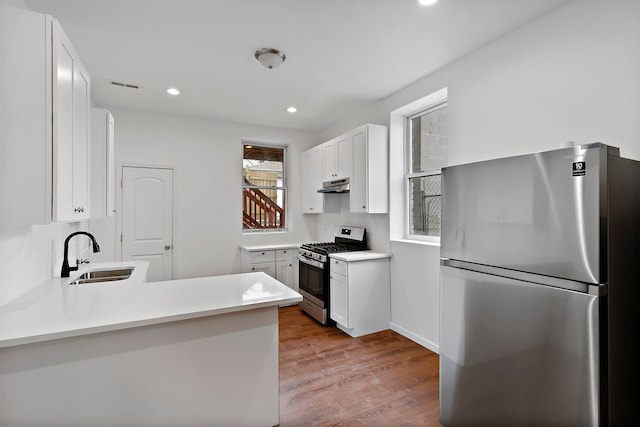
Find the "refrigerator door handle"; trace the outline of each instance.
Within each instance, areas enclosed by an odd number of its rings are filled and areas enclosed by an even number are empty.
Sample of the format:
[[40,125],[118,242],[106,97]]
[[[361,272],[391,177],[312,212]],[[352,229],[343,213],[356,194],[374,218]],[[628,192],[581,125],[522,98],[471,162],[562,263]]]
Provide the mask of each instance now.
[[596,285],[548,276],[544,276],[520,271],[467,262],[453,259],[442,258],[440,262],[441,265],[503,277],[513,279],[529,282],[551,287],[574,291],[588,294],[596,296],[602,296],[607,294],[607,284]]

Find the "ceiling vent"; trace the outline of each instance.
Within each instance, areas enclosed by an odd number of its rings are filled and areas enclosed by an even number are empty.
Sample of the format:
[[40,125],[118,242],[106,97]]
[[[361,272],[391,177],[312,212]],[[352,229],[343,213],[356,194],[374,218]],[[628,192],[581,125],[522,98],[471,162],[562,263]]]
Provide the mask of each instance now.
[[140,85],[127,83],[114,81],[110,81],[111,85],[127,88],[139,90],[143,87]]

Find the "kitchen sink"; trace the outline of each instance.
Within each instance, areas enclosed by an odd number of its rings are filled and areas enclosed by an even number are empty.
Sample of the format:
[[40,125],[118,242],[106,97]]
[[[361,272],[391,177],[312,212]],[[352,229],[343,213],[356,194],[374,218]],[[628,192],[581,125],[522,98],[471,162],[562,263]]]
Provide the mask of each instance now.
[[77,277],[74,281],[70,282],[69,285],[83,284],[105,282],[123,280],[129,278],[133,272],[133,268],[117,268],[119,269],[95,270],[86,272]]

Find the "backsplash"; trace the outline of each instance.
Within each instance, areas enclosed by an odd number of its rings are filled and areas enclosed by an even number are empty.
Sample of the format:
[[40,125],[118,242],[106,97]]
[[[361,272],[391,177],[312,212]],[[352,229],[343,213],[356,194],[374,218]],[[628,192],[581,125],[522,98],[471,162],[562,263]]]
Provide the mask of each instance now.
[[354,213],[349,212],[349,193],[325,194],[325,209],[323,214],[318,215],[318,241],[334,241],[335,227],[341,225],[348,226],[363,227],[366,229],[368,245],[369,249],[374,251],[388,253],[390,252],[389,230],[389,214],[376,214]]
[[[82,229],[83,222],[79,223],[62,223],[4,230],[0,230],[0,306],[28,292],[42,283],[60,275],[60,269],[63,261],[64,243],[65,238],[71,233]],[[69,246],[69,256],[70,264],[75,265],[76,256],[76,247],[82,247],[83,252],[88,248],[88,242],[72,239]]]

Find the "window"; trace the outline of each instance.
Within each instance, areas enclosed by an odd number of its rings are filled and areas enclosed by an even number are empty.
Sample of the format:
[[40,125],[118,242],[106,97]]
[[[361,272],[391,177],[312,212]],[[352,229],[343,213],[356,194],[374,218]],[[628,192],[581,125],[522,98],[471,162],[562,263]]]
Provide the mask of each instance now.
[[262,145],[257,145],[253,143],[243,143],[243,186],[242,190],[243,210],[243,217],[242,222],[244,231],[270,231],[286,229],[286,200],[287,194],[285,168],[285,147]]
[[408,219],[407,224],[407,233],[410,238],[429,240],[437,240],[440,236],[441,214],[441,168],[446,166],[448,145],[447,106],[445,101],[420,112],[406,117],[406,146],[408,155],[406,173],[406,194]]

